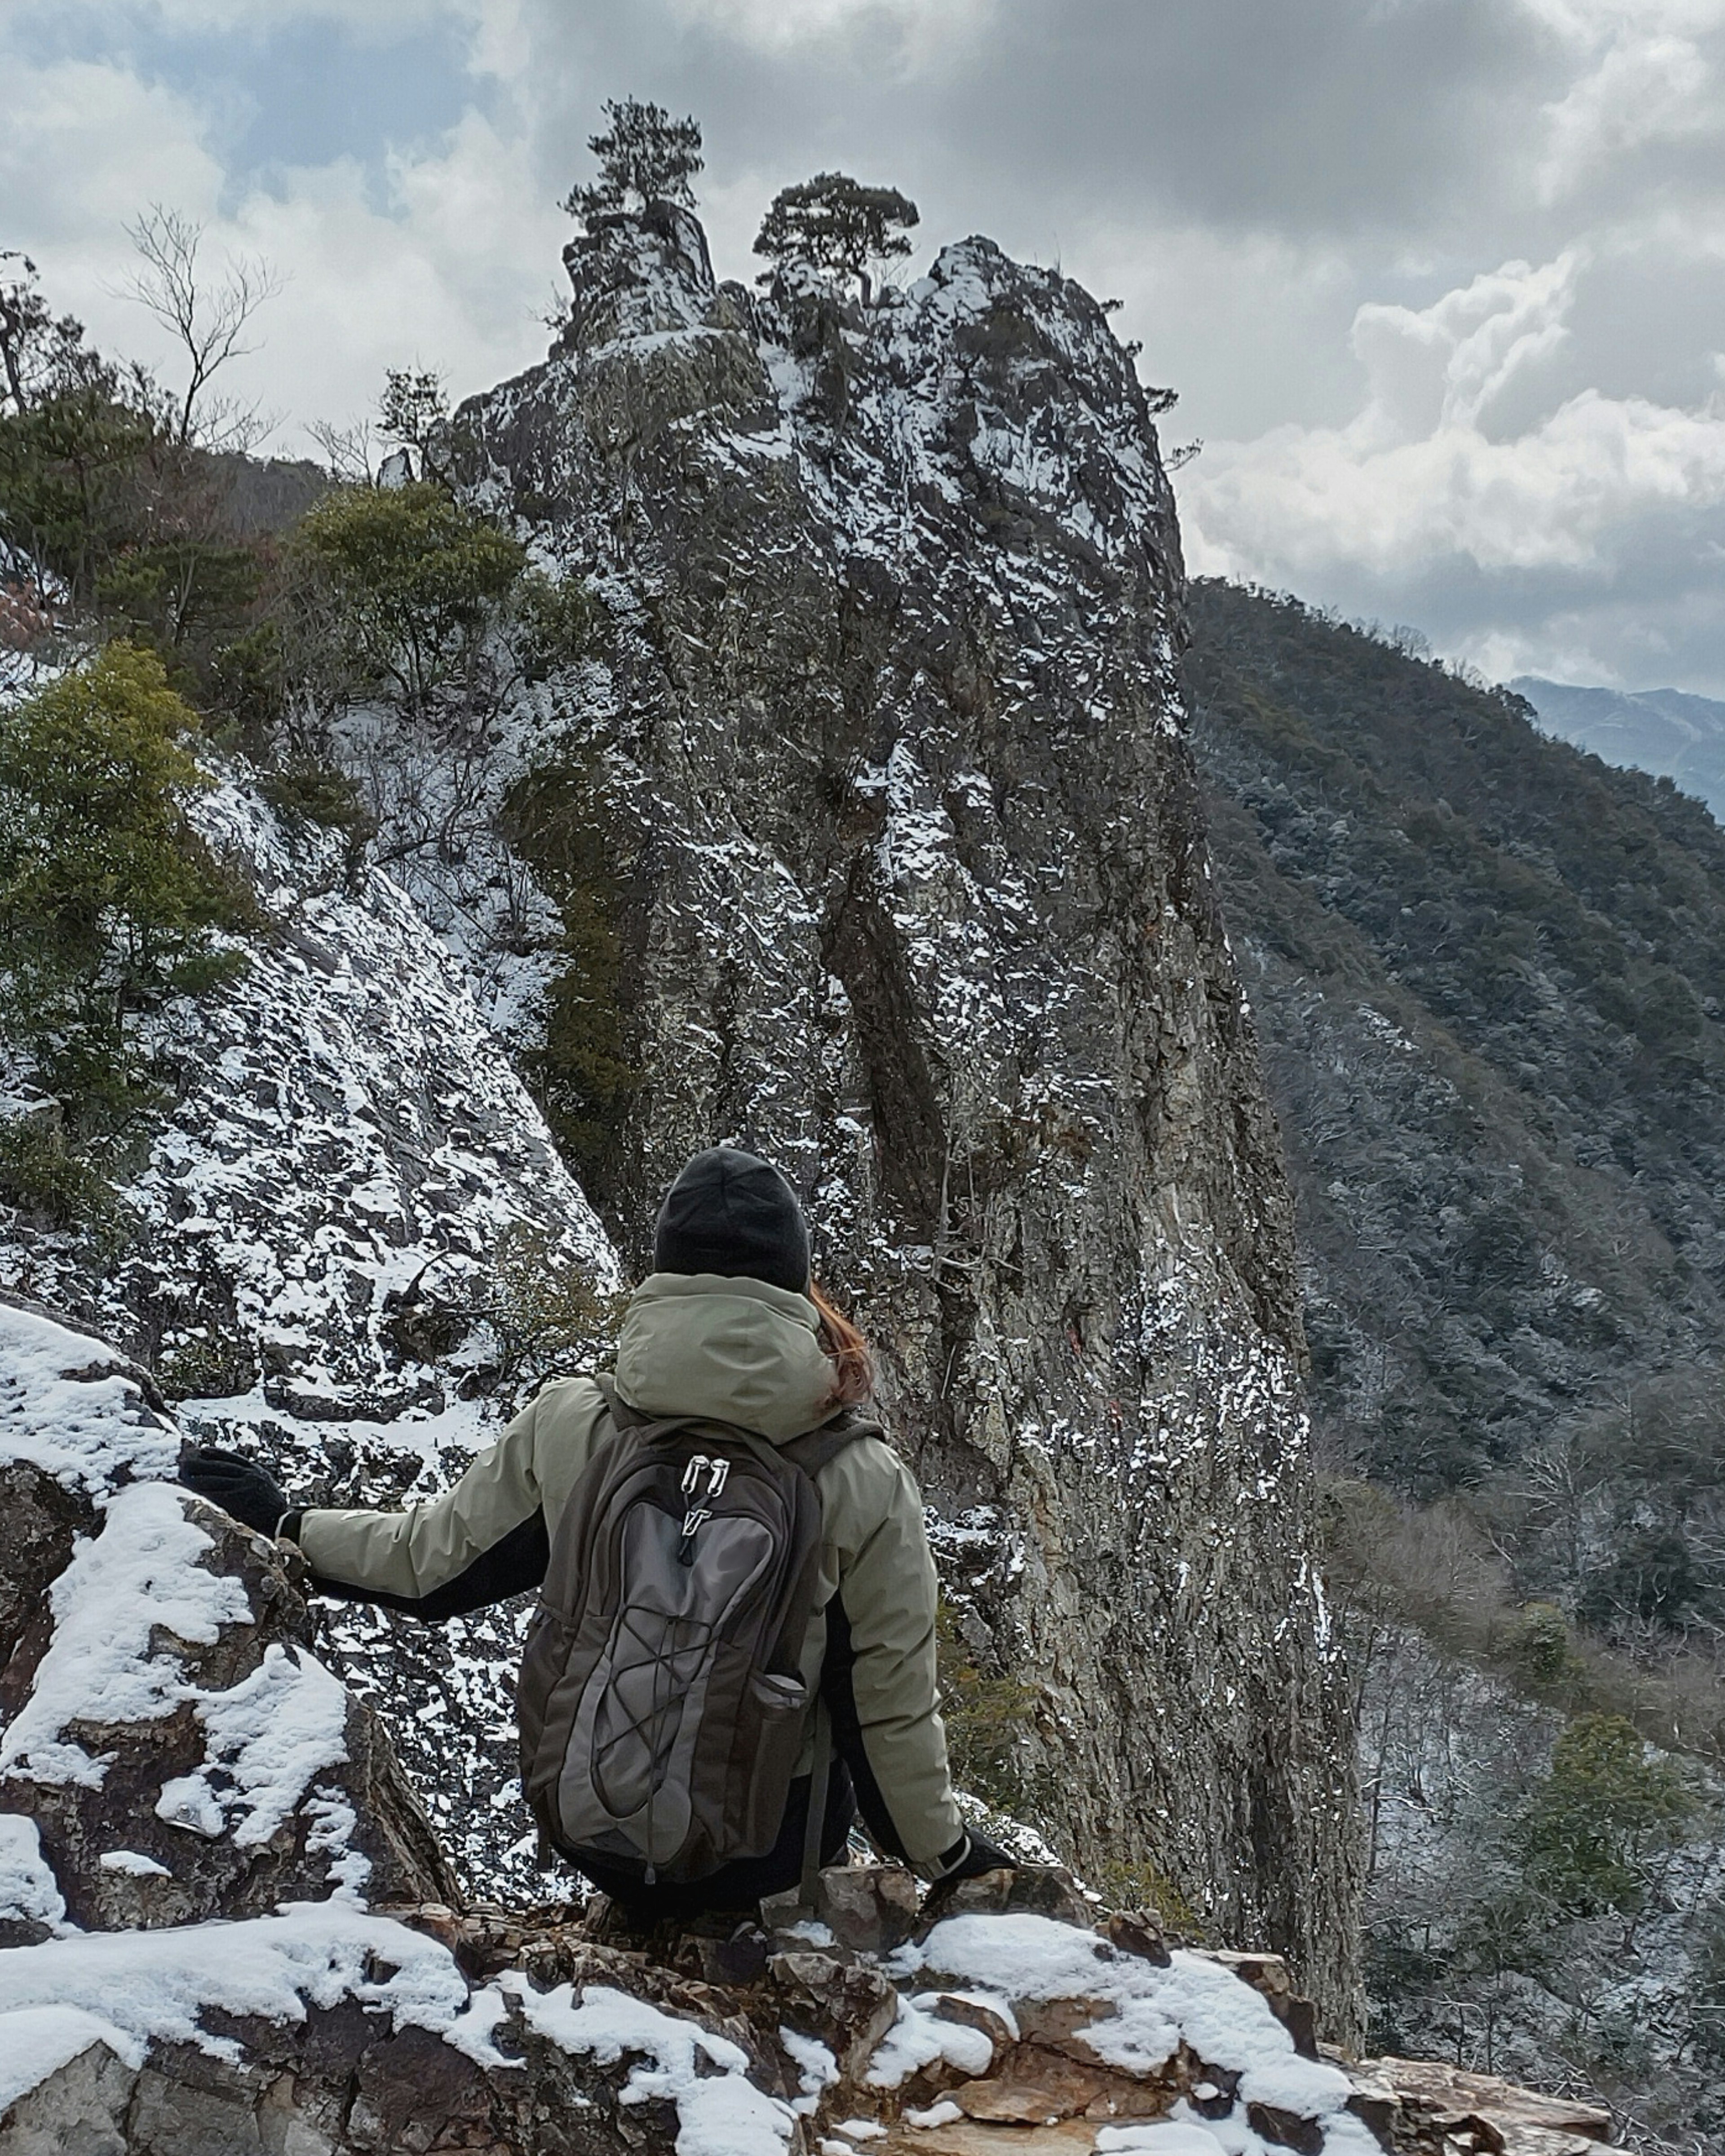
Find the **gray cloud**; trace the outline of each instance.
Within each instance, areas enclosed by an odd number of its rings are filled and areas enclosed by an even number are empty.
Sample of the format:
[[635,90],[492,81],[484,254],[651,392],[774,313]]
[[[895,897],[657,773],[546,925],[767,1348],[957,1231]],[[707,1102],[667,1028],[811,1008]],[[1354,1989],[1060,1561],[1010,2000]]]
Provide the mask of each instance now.
[[[1360,611],[1421,622],[1445,649],[1536,670],[1725,687],[1718,397],[1724,333],[1725,0],[15,0],[17,150],[0,149],[0,203],[17,238],[54,244],[99,323],[117,203],[188,187],[234,243],[273,249],[296,280],[256,370],[267,400],[301,415],[363,403],[381,360],[403,346],[449,362],[459,388],[529,360],[542,339],[531,318],[556,277],[557,198],[582,172],[603,96],[637,93],[698,114],[707,134],[705,208],[721,271],[749,275],[753,228],[777,186],[834,164],[916,194],[927,248],[976,229],[1123,298],[1121,331],[1143,340],[1146,376],[1182,390],[1173,434],[1209,442],[1181,484],[1197,556]],[[1488,287],[1476,283],[1516,261],[1565,269]],[[87,152],[67,114],[71,92],[92,100]],[[45,154],[79,165],[51,188]]]

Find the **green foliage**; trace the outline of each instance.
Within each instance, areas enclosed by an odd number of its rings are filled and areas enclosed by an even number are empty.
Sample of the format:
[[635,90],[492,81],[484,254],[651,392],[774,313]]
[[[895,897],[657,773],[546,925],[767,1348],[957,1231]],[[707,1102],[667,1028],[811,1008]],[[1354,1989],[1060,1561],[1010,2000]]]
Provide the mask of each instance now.
[[187,1338],[157,1359],[155,1375],[166,1397],[176,1402],[191,1399],[222,1399],[248,1392],[257,1381],[258,1367],[249,1346],[239,1337],[207,1330]]
[[291,552],[327,598],[334,617],[326,625],[355,688],[397,695],[409,711],[424,711],[440,692],[470,683],[485,639],[523,572],[526,552],[518,542],[429,481],[418,481],[396,490],[347,487],[334,490],[305,515],[292,536]]
[[83,346],[84,326],[69,314],[56,317],[41,290],[35,263],[16,249],[0,250],[0,411],[22,412],[31,408],[50,386],[65,378],[75,367]]
[[1582,1668],[1574,1649],[1569,1624],[1562,1609],[1548,1602],[1532,1602],[1523,1606],[1509,1628],[1500,1650],[1505,1665],[1520,1679],[1524,1687],[1536,1697],[1561,1696],[1567,1687],[1573,1686]]
[[1554,1748],[1550,1771],[1522,1810],[1515,1837],[1528,1882],[1565,1914],[1582,1917],[1604,1912],[1634,1917],[1644,1908],[1664,1859],[1689,1837],[1702,1807],[1693,1781],[1677,1761],[1651,1754],[1633,1725],[1620,1716],[1597,1714],[1580,1717],[1565,1730]]
[[1008,1816],[1028,1816],[1047,1808],[1034,1804],[1025,1740],[1033,1727],[1037,1689],[1013,1676],[993,1676],[983,1673],[966,1642],[952,1608],[943,1600],[938,1611],[937,1631],[942,1710],[955,1783]]
[[546,1230],[518,1223],[500,1238],[492,1265],[490,1298],[482,1314],[497,1335],[501,1351],[503,1382],[520,1390],[529,1389],[558,1371],[602,1357],[614,1340],[626,1299],[598,1291],[584,1267],[559,1255],[553,1239]]
[[158,442],[155,415],[116,368],[83,354],[29,406],[0,413],[0,557],[13,575],[32,579],[44,569],[63,582],[77,607],[94,604],[99,581],[114,560],[143,536],[139,473]]
[[1177,1885],[1155,1865],[1121,1861],[1105,1864],[1095,1876],[1094,1886],[1109,1907],[1120,1910],[1142,1909],[1155,1916],[1171,1941],[1199,1946],[1223,1945],[1214,1929]]
[[253,620],[264,583],[264,562],[259,547],[186,531],[161,542],[126,545],[113,554],[95,577],[92,605],[112,632],[162,656],[173,686],[207,710],[226,708],[236,720],[257,721],[275,706],[275,686],[268,672],[276,649],[267,629]]
[[829,171],[781,191],[770,204],[752,250],[778,264],[801,263],[832,275],[856,277],[865,305],[871,298],[870,264],[910,256],[912,249],[907,231],[920,221],[916,204],[895,189],[866,186],[842,173]]
[[522,578],[516,594],[516,634],[524,675],[530,680],[538,680],[586,654],[593,647],[598,628],[598,609],[589,592],[576,579],[555,582],[539,570],[529,570]]
[[68,1147],[61,1130],[25,1119],[0,1122],[0,1203],[14,1209],[30,1226],[50,1229],[86,1229],[102,1241],[119,1226],[119,1214],[106,1180],[82,1153]]
[[0,933],[6,957],[0,1000],[11,1038],[31,1055],[41,1082],[62,1101],[74,1138],[121,1128],[149,1091],[130,1050],[131,1019],[168,996],[206,991],[239,968],[239,954],[219,946],[218,932],[249,926],[253,915],[241,887],[214,862],[185,819],[184,798],[208,783],[182,742],[198,726],[153,654],[119,643],[28,699],[0,711]]
[[572,189],[562,205],[567,213],[590,223],[600,214],[627,209],[643,209],[656,200],[691,208],[696,201],[690,182],[703,167],[701,127],[691,116],[676,121],[660,105],[633,99],[605,101],[603,109],[611,123],[608,128],[589,138],[588,147],[600,162],[596,181]]
[[337,767],[303,753],[260,775],[258,788],[291,835],[313,829],[338,834],[343,841],[341,854],[343,881],[349,889],[357,888],[369,844],[377,833],[377,821],[355,783]]
[[502,829],[559,911],[562,928],[553,947],[560,963],[550,992],[543,1044],[526,1059],[526,1073],[562,1150],[579,1174],[601,1181],[606,1153],[640,1080],[628,1052],[628,1026],[621,998],[622,949],[619,925],[624,882],[618,855],[620,822],[608,805],[595,763],[572,758],[538,767],[519,780],[503,803]]
[[304,757],[293,759],[259,778],[259,792],[290,826],[312,825],[369,838],[376,824],[354,781],[334,767]]

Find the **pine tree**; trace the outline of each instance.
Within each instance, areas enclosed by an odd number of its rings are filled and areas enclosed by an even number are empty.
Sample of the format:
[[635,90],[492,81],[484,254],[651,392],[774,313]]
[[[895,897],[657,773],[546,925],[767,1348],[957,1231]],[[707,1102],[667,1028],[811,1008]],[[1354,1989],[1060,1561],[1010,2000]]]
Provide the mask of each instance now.
[[690,182],[703,167],[701,128],[691,115],[675,121],[663,106],[634,99],[606,101],[603,108],[611,122],[609,130],[590,137],[588,146],[600,162],[596,181],[572,189],[562,207],[590,224],[598,214],[629,209],[643,209],[656,200],[692,208],[696,201]]
[[829,274],[856,277],[864,305],[872,300],[870,264],[906,257],[912,252],[907,230],[920,221],[916,204],[895,189],[866,186],[840,172],[825,172],[782,191],[772,202],[752,249],[778,264],[798,261]]
[[414,467],[419,478],[445,479],[438,454],[439,435],[448,418],[448,402],[440,374],[432,369],[392,368],[387,370],[385,388],[379,402],[377,429],[385,439],[405,446],[413,453]]

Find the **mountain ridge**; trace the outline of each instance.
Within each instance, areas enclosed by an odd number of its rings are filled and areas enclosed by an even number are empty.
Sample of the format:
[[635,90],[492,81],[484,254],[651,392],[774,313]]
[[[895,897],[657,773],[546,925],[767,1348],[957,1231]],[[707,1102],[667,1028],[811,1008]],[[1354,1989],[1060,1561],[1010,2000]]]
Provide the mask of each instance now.
[[1674,689],[1632,691],[1555,682],[1537,675],[1512,678],[1506,685],[1532,705],[1545,728],[1609,762],[1667,777],[1686,791],[1702,798],[1717,815],[1725,808],[1725,702]]

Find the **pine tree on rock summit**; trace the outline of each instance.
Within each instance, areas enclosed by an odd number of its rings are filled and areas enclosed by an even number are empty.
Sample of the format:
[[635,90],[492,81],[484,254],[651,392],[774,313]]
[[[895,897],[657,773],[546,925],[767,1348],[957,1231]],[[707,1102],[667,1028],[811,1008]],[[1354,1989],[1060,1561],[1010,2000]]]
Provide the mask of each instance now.
[[863,305],[872,300],[870,264],[909,257],[912,250],[907,231],[920,221],[916,205],[896,189],[867,186],[840,172],[829,172],[781,191],[770,205],[752,249],[779,266],[798,261],[833,275],[856,277]]
[[599,175],[591,184],[573,187],[562,205],[566,212],[591,224],[596,216],[626,210],[642,210],[656,200],[691,208],[695,203],[691,179],[703,168],[701,126],[691,115],[674,121],[665,107],[635,99],[605,101],[603,109],[611,121],[610,129],[589,138],[588,147],[599,162]]

